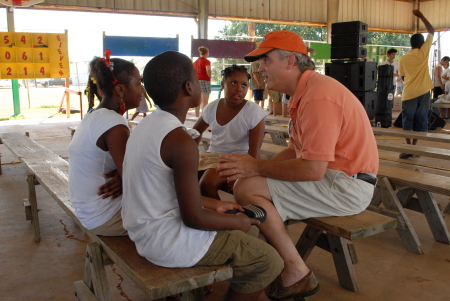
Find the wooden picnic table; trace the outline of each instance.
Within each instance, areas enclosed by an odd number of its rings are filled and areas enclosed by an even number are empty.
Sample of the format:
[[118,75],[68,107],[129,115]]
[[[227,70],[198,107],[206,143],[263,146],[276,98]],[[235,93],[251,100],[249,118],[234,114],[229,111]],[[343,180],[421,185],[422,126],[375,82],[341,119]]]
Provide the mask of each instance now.
[[426,132],[406,131],[402,129],[398,128],[390,128],[372,127],[373,131],[375,135],[383,135],[396,137],[409,138],[423,140],[438,142],[449,143],[450,141],[450,135],[446,134],[434,133]]
[[431,107],[442,108],[450,108],[450,103],[431,103],[430,105]]

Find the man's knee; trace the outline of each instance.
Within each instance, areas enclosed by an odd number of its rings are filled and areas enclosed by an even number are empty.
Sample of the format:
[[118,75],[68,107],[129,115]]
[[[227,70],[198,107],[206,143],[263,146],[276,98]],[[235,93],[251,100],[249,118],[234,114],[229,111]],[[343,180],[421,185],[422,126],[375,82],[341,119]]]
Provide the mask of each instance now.
[[239,179],[235,184],[233,189],[235,198],[238,203],[242,205],[253,204],[255,203],[253,199],[256,196],[265,198],[269,200],[270,199],[270,193],[267,184],[266,178],[262,177],[253,177],[249,178]]

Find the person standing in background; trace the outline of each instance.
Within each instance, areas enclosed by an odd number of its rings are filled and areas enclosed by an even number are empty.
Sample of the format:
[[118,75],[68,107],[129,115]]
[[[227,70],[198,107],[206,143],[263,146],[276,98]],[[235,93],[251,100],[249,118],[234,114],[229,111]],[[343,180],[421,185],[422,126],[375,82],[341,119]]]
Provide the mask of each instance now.
[[201,104],[195,108],[195,116],[198,117],[200,116],[200,106],[202,110],[207,105],[209,100],[209,96],[211,93],[211,62],[207,59],[209,56],[209,49],[203,46],[198,48],[200,57],[193,63],[193,65],[197,73],[197,76],[201,86],[202,91],[201,92]]
[[[399,69],[399,75],[404,79],[404,89],[402,97],[402,124],[403,130],[410,131],[428,131],[428,114],[430,103],[430,91],[433,87],[433,83],[429,74],[428,61],[430,50],[432,44],[434,32],[434,28],[419,10],[413,10],[413,14],[423,22],[428,32],[426,42],[422,34],[415,34],[411,36],[410,41],[412,49],[400,58]],[[406,138],[406,144],[417,145],[417,139]],[[398,158],[406,159],[414,155],[406,153],[401,153]]]
[[[445,85],[448,80],[449,73],[449,62],[450,58],[448,56],[444,56],[446,57],[443,57],[438,65],[434,70],[433,75],[434,88],[433,91],[433,99],[437,100],[438,96],[444,94]],[[442,108],[438,108],[439,110],[439,114],[441,118],[449,118],[449,113],[447,109]]]
[[256,61],[252,62],[250,66],[251,80],[250,84],[251,84],[254,97],[254,101],[258,104],[264,109],[264,103],[266,96],[265,87],[264,76],[258,71],[259,67],[259,63],[260,62]]
[[396,84],[398,75],[398,71],[399,67],[398,62],[394,60],[396,55],[398,51],[396,49],[392,48],[387,51],[387,60],[381,63],[380,65],[390,65],[394,67],[393,76],[393,86],[394,94],[396,89]]

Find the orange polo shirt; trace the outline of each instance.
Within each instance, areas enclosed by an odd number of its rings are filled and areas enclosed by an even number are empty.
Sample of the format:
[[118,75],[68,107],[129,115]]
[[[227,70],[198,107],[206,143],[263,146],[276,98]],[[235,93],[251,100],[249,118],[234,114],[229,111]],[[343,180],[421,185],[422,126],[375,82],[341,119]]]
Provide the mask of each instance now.
[[372,173],[376,175],[378,171],[379,160],[376,142],[366,111],[360,101],[344,86],[334,79],[307,69],[302,75],[297,86],[294,96],[290,98],[289,104],[290,114],[293,125],[290,130],[291,140],[288,147],[295,149],[296,157],[306,160],[329,161],[328,168],[341,171],[350,176],[360,173]]

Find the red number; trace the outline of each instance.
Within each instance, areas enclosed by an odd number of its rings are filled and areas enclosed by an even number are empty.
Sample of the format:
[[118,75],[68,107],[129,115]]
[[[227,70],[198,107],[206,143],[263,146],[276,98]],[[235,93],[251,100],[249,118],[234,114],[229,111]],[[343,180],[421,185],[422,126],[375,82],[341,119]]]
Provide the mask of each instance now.
[[41,67],[40,69],[40,73],[43,75],[45,75],[45,71],[44,67]]
[[38,36],[38,44],[42,44],[42,37],[40,36]]
[[25,75],[27,75],[27,67],[24,68]]
[[11,71],[13,70],[9,67],[7,69],[7,72],[8,70],[7,75],[12,75]]
[[7,38],[10,36],[4,36],[4,44],[8,44],[9,43],[9,39]]
[[26,52],[23,52],[22,58],[23,60],[27,60],[27,57]]
[[43,56],[42,52],[39,53],[40,59],[41,60],[43,60]]
[[25,44],[26,44],[26,37],[25,36],[21,36],[23,37],[19,40],[22,42]]
[[10,53],[11,52],[7,52],[5,53],[5,57],[8,61],[9,60],[11,56]]

